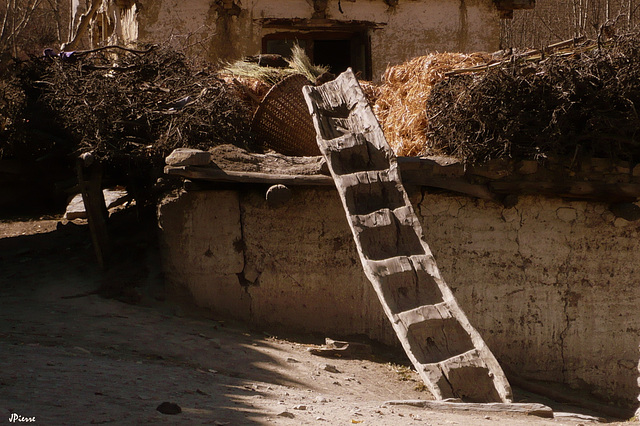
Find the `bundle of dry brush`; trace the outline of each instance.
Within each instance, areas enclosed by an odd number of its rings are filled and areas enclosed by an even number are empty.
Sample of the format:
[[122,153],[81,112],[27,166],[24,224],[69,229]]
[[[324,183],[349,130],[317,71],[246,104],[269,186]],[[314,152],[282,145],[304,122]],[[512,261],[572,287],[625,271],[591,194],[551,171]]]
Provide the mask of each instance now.
[[602,45],[595,44],[592,49],[577,49],[573,52],[547,56],[534,61],[515,56],[486,71],[455,75],[441,80],[432,88],[425,102],[426,127],[421,152],[451,155],[473,163],[503,157],[540,159],[549,154],[574,156],[583,155],[615,158],[635,162],[640,161],[640,118],[637,113],[640,106],[640,34],[628,34]]
[[[397,155],[451,155],[473,163],[497,158],[543,158],[548,154],[602,156],[637,162],[640,157],[640,120],[637,109],[640,104],[640,34],[628,34],[602,44],[589,41],[545,54],[488,55],[484,54],[431,54],[388,69],[380,86],[364,84],[387,138]],[[177,147],[208,148],[222,142],[245,147],[251,142],[250,123],[253,109],[269,86],[255,79],[225,76],[226,81],[206,67],[193,65],[182,54],[163,48],[136,52],[108,49],[79,54],[70,61],[48,57],[35,58],[20,65],[0,79],[0,157],[41,157],[53,152],[73,157],[84,151],[94,151],[98,157],[113,164],[142,165],[146,168],[161,165],[165,156]],[[247,88],[248,82],[258,81],[257,89]],[[470,71],[451,75],[452,71]]]
[[[0,140],[6,155],[18,153],[26,148],[35,151],[48,151],[58,140],[65,139],[65,148],[72,157],[84,151],[93,151],[97,157],[108,163],[162,164],[165,156],[178,146],[205,149],[224,142],[244,146],[250,141],[250,112],[241,100],[236,88],[221,79],[205,67],[196,67],[181,54],[171,50],[156,47],[145,51],[125,51],[121,49],[109,49],[75,54],[69,61],[56,57],[35,58],[20,65],[19,80],[27,95],[27,101],[22,108],[15,107],[19,120],[5,128],[5,137]],[[38,129],[39,138],[33,135],[34,128]],[[26,121],[32,122],[27,126],[19,126]],[[38,111],[37,117],[28,111]]]

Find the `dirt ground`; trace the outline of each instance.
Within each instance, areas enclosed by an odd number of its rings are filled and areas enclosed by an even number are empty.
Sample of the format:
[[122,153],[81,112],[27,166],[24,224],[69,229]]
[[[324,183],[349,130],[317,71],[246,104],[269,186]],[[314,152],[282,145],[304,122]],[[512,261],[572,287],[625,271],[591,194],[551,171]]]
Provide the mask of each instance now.
[[[86,223],[64,223],[58,218],[0,221],[0,423],[8,422],[13,414],[34,419],[36,424],[202,424],[225,425],[256,424],[471,425],[575,425],[587,423],[578,419],[548,419],[516,414],[425,410],[421,408],[384,404],[389,400],[432,398],[423,388],[416,373],[403,366],[407,360],[396,350],[374,346],[373,356],[368,359],[328,359],[309,354],[308,349],[322,343],[318,336],[275,336],[269,332],[218,318],[168,300],[164,292],[157,251],[152,239],[134,237],[135,232],[122,232],[127,238],[114,239],[114,266],[102,273],[95,262]],[[179,405],[180,414],[163,414],[156,409],[165,401]],[[516,389],[517,402],[546,402]]]

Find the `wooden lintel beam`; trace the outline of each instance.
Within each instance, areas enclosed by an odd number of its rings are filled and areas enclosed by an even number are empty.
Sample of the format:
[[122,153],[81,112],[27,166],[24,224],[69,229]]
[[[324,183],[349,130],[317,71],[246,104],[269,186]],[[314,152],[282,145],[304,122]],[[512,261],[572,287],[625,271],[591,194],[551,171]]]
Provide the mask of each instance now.
[[[212,182],[237,183],[277,184],[292,185],[334,186],[334,182],[331,177],[323,175],[295,175],[254,172],[226,171],[209,167],[187,166],[165,166],[165,173],[169,175],[181,176],[185,178]],[[486,185],[471,184],[463,179],[415,173],[408,173],[402,180],[406,185],[426,186],[448,190],[472,196],[480,199],[497,200],[497,196],[489,191]]]
[[[488,179],[488,183],[472,183],[469,177],[461,173],[456,164],[440,165],[435,162],[398,161],[403,182],[407,185],[438,188],[486,200],[499,201],[503,196],[511,194],[522,195],[532,195],[539,194],[549,196],[610,202],[632,202],[640,198],[640,183],[613,183],[565,180],[561,181],[540,180],[517,180],[510,176],[508,180],[496,180]],[[279,174],[259,172],[224,170],[214,166],[165,166],[166,175],[180,176],[188,179],[212,182],[242,184],[279,184],[295,186],[334,186],[334,181],[330,176],[319,174],[298,175],[294,174]]]
[[284,28],[290,30],[322,30],[331,29],[329,30],[343,29],[351,31],[361,29],[372,29],[382,28],[388,24],[382,22],[362,21],[353,20],[343,21],[331,19],[315,19],[295,18],[291,19],[281,18],[264,18],[260,20],[263,28]]
[[321,175],[291,175],[255,172],[225,171],[225,170],[208,167],[190,166],[165,166],[165,174],[185,177],[191,179],[197,179],[207,181],[235,183],[255,183],[272,184],[325,186],[334,185],[333,179],[329,176]]

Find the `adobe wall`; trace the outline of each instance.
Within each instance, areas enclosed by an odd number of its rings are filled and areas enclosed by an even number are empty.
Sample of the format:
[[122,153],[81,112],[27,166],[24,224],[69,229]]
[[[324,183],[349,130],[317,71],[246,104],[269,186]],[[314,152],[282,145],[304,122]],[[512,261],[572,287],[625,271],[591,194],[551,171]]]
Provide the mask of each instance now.
[[[460,304],[504,367],[526,378],[560,381],[633,406],[638,394],[638,363],[640,287],[637,279],[640,272],[638,248],[640,224],[615,217],[603,203],[573,202],[535,196],[522,197],[513,208],[460,196],[416,191],[412,199],[422,222],[425,235],[445,279],[452,288]],[[166,198],[159,207],[159,221],[162,229],[163,257],[167,283],[175,289],[188,290],[199,305],[209,307],[219,315],[242,319],[268,328],[281,326],[293,331],[319,332],[331,338],[362,333],[386,343],[396,344],[395,337],[361,268],[336,190],[327,188],[310,189],[294,188],[292,201],[277,209],[269,208],[264,200],[264,189],[185,192]]]
[[[330,0],[326,12],[326,19],[340,21],[365,21],[376,24],[378,28],[370,31],[372,56],[372,72],[374,80],[379,79],[388,65],[394,65],[429,52],[458,51],[465,52],[498,50],[499,44],[499,16],[491,0],[436,0],[402,1],[395,7],[390,7],[382,0],[341,1]],[[232,2],[207,2],[200,0],[138,0],[139,41],[159,42],[171,39],[181,47],[187,46],[192,54],[201,55],[213,61],[238,59],[244,56],[260,53],[262,36],[279,31],[273,28],[263,28],[262,21],[266,19],[311,19],[314,11],[311,1],[303,0],[278,1],[270,0],[251,0],[235,1],[234,6],[225,9],[223,4]]]

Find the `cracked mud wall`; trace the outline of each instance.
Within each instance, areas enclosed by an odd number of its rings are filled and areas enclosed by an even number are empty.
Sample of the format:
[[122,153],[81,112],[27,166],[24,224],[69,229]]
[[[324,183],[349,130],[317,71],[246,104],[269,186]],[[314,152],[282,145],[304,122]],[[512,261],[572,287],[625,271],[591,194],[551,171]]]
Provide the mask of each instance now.
[[326,332],[328,337],[338,335],[363,334],[382,340],[393,340],[394,334],[384,315],[374,292],[360,268],[359,258],[339,200],[334,189],[318,189],[298,190],[294,188],[292,201],[277,209],[268,208],[263,192],[250,192],[244,195],[242,202],[244,212],[243,225],[246,245],[247,261],[245,267],[255,280],[249,290],[252,297],[252,321],[302,331]]
[[[371,61],[373,78],[378,81],[388,65],[394,65],[428,53],[450,51],[496,51],[499,47],[499,16],[491,0],[428,0],[401,2],[391,8],[383,0],[334,1],[327,2],[326,18],[333,23],[320,22],[329,27],[340,21],[358,21],[367,23],[372,27],[368,31],[371,43]],[[186,49],[189,54],[199,55],[213,62],[223,60],[228,61],[260,53],[264,36],[278,32],[305,31],[291,26],[273,27],[263,27],[263,21],[271,19],[298,20],[310,20],[314,14],[313,2],[309,0],[292,0],[285,2],[270,0],[219,0],[206,2],[199,0],[138,0],[139,41],[156,43],[171,40],[174,46]],[[344,27],[334,29],[344,31]]]
[[361,269],[357,252],[335,189],[293,189],[293,199],[283,207],[273,209],[266,204],[265,190],[184,192],[166,198],[159,207],[164,272],[166,283],[175,294],[187,294],[199,307],[210,308],[216,315],[251,321],[274,331],[321,332],[333,337],[360,334],[394,344],[395,336],[380,307],[375,293]]
[[186,296],[195,300],[199,306],[214,310],[218,315],[249,320],[250,297],[243,286],[239,284],[238,276],[244,269],[244,259],[240,223],[239,194],[234,191],[217,191],[213,193],[197,192],[174,194],[165,198],[159,207],[159,225],[162,237],[161,246],[165,281],[174,297]]
[[563,382],[580,389],[590,389],[598,396],[615,399],[621,397],[630,405],[638,391],[637,377],[638,347],[640,340],[640,288],[638,284],[640,222],[629,222],[612,214],[605,204],[567,201],[537,197],[522,197],[515,207],[507,209],[497,204],[473,200],[465,197],[425,194],[419,209],[425,229],[425,237],[432,249],[442,273],[463,308],[504,367],[526,378]]
[[[640,223],[614,217],[605,204],[567,201],[541,197],[522,197],[513,208],[460,196],[422,192],[412,199],[424,228],[425,238],[431,248],[443,276],[470,319],[504,367],[525,378],[563,382],[633,406],[638,394],[638,364],[640,288],[638,284]],[[248,190],[184,192],[167,198],[159,207],[166,284],[189,293],[198,305],[211,309],[218,316],[246,320],[270,330],[317,332],[336,338],[361,333],[388,344],[398,343],[361,268],[338,195],[333,188],[293,188],[293,199],[284,206],[273,210],[264,199],[265,187]]]

